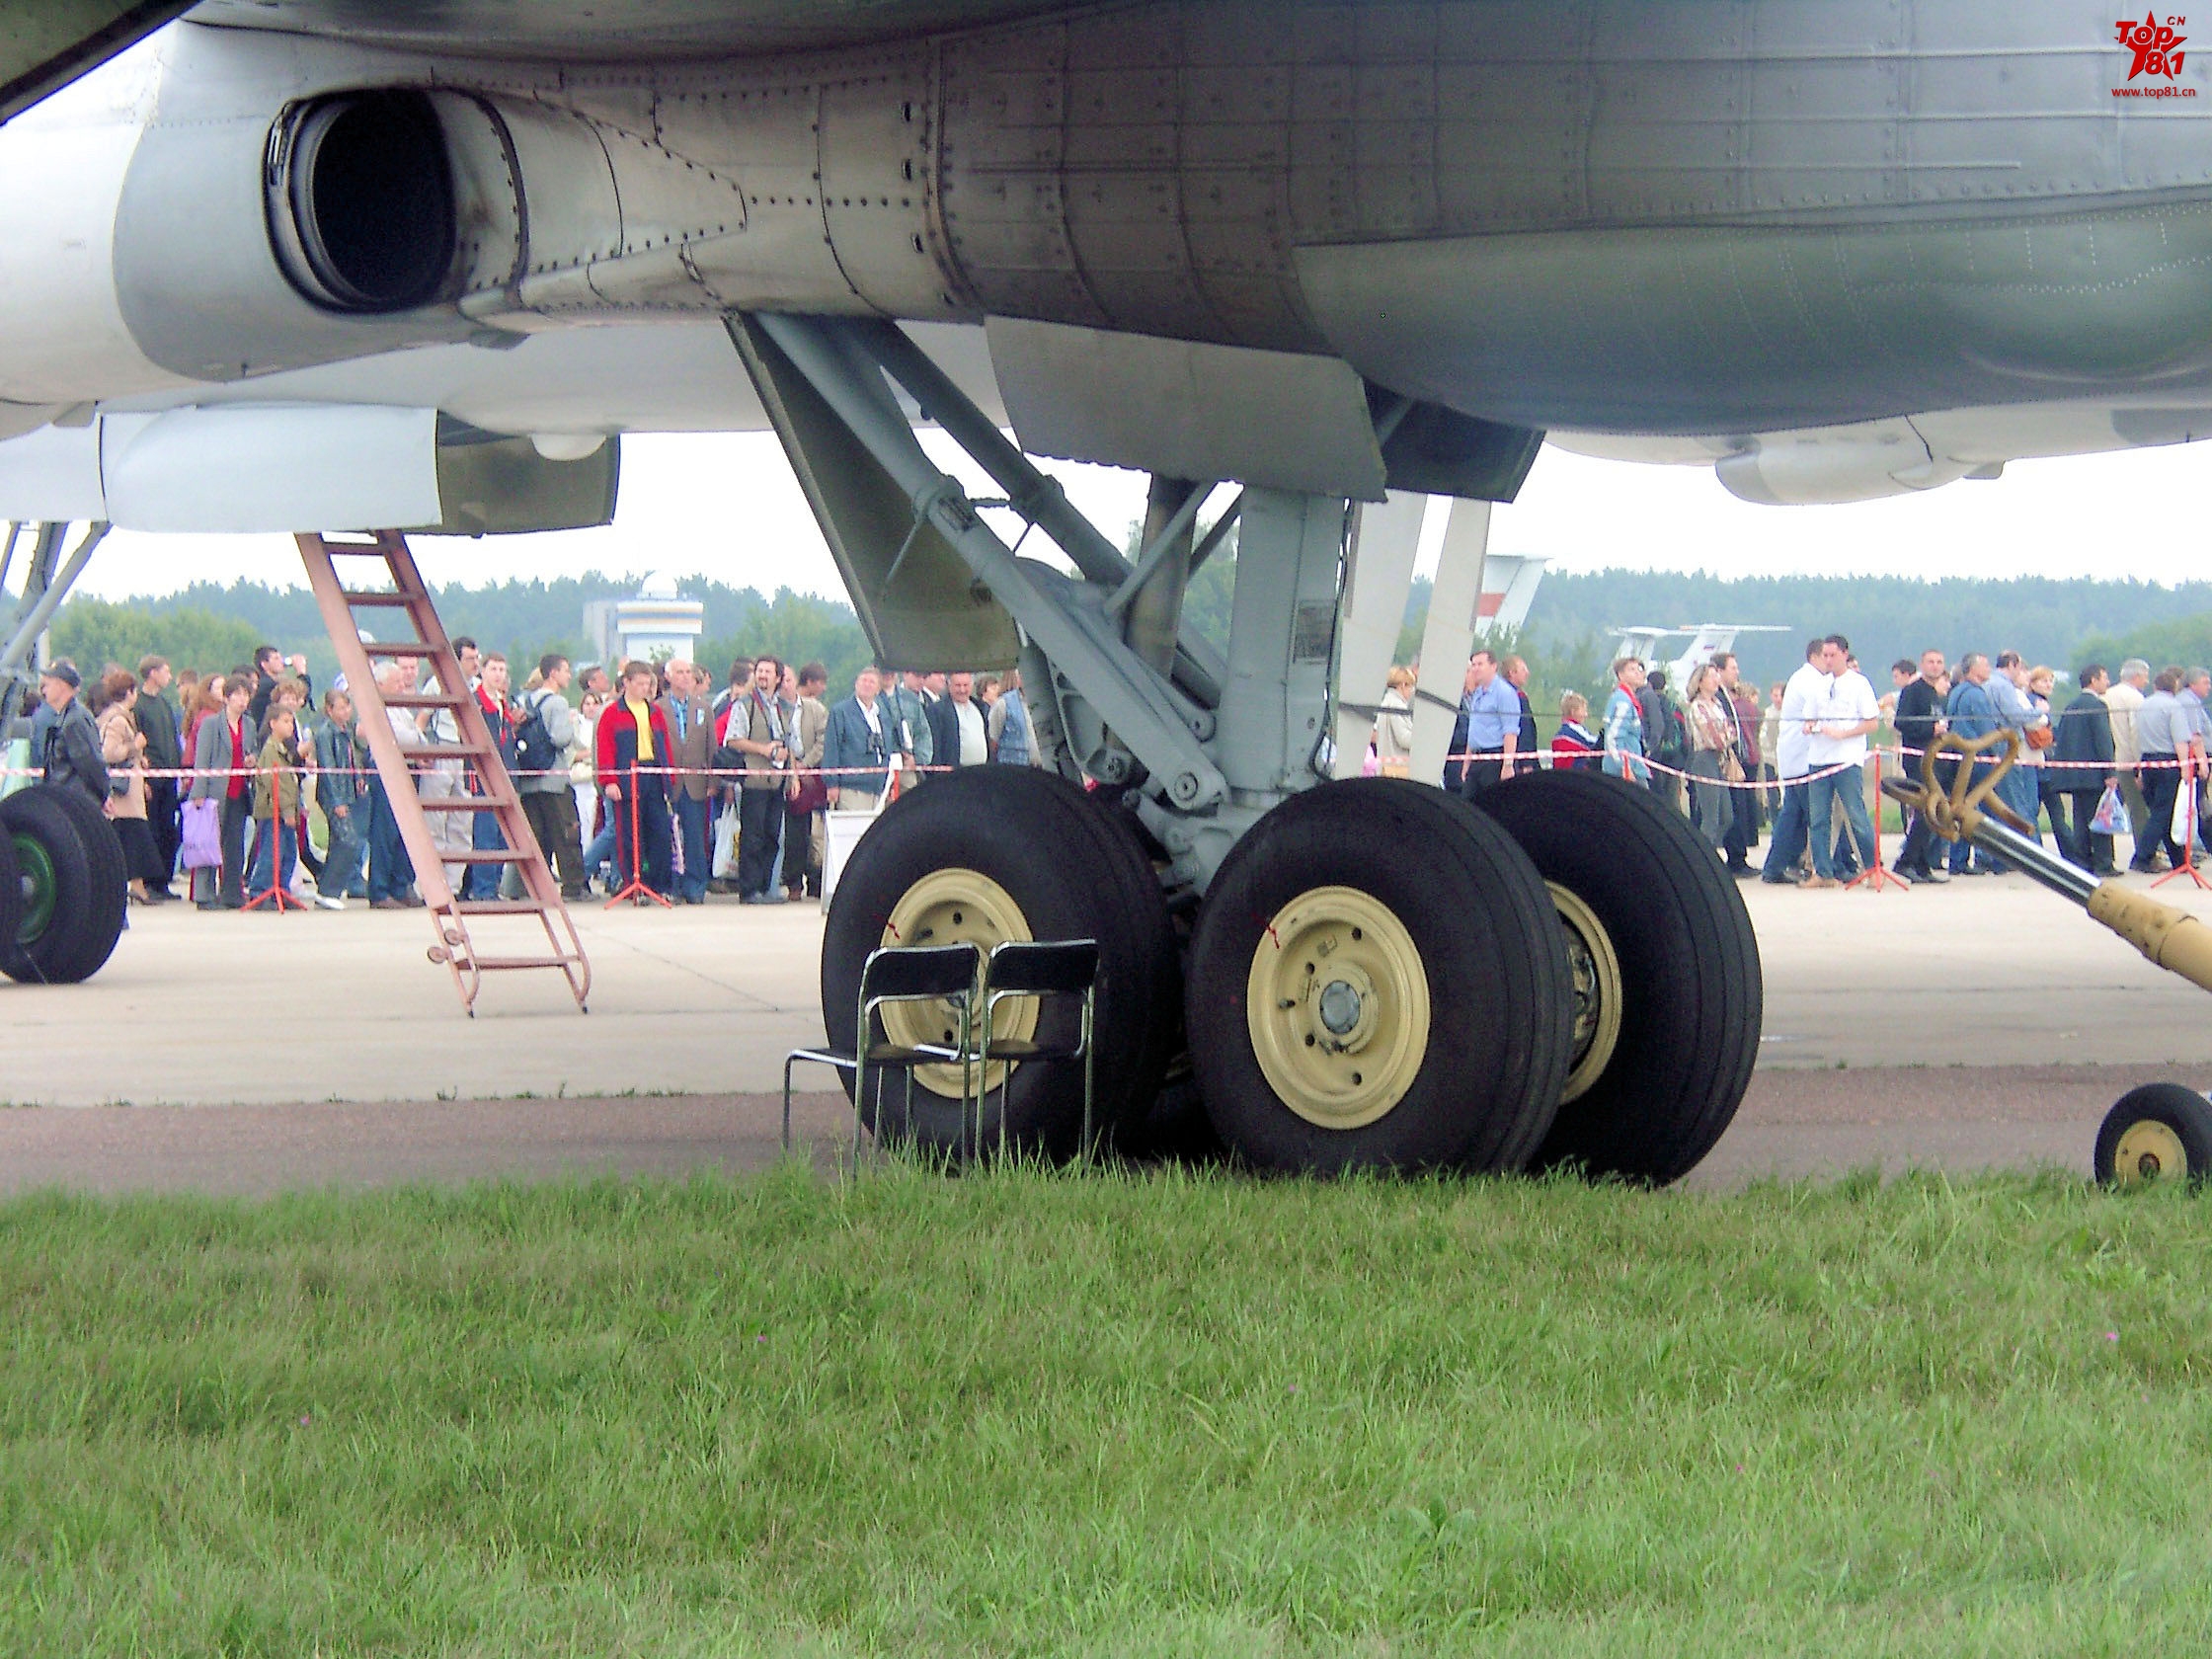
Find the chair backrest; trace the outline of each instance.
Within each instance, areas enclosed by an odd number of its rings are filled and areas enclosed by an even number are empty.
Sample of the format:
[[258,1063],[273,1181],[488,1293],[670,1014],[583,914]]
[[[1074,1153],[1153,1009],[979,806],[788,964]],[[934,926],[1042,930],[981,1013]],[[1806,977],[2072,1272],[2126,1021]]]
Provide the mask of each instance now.
[[974,990],[982,955],[972,942],[948,945],[915,947],[884,947],[872,953],[864,964],[859,994],[864,1004],[890,999],[953,998],[969,996]]
[[986,993],[1015,992],[1026,994],[1080,994],[1094,988],[1100,956],[1098,943],[1090,938],[1064,941],[1004,942],[992,948],[986,966]]

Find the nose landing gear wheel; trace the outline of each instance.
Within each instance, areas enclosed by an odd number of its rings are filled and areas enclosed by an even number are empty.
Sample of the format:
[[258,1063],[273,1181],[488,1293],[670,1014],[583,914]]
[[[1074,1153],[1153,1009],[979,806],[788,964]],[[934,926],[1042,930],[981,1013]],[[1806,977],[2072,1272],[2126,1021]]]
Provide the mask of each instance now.
[[1564,1102],[1535,1162],[1539,1168],[1574,1164],[1590,1175],[1665,1185],[1695,1167],[1734,1120],[1755,1065],[1763,1014],[1763,988],[1756,937],[1737,887],[1685,818],[1642,787],[1589,773],[1527,773],[1481,794],[1475,806],[1510,832],[1549,883],[1576,968],[1577,1055]]
[[1566,1078],[1572,1034],[1570,977],[1565,945],[1540,877],[1507,836],[1457,799],[1402,779],[1360,779],[1322,785],[1286,801],[1260,822],[1224,860],[1201,910],[1190,953],[1185,1015],[1206,1108],[1225,1142],[1250,1164],[1272,1170],[1335,1173],[1364,1168],[1461,1167],[1489,1172],[1518,1168],[1543,1138]]
[[[974,942],[985,951],[1001,940],[1094,938],[1101,948],[1095,1018],[1094,1131],[1101,1136],[1151,1105],[1177,1042],[1177,951],[1162,892],[1130,828],[1073,785],[1038,769],[987,765],[929,779],[889,807],[855,847],[839,878],[824,932],[822,990],[828,1036],[839,1048],[852,1043],[860,974],[868,953],[883,946]],[[923,1067],[916,1074],[910,1112],[903,1077],[886,1077],[879,1097],[873,1074],[861,1118],[882,1140],[906,1142],[946,1157],[999,1146],[1002,1132],[1008,1149],[1062,1160],[1079,1150],[1083,1066],[1078,1062],[992,1066],[978,1136],[965,1125],[958,1066]],[[1053,1045],[1071,1042],[1079,1030],[1080,1008],[1071,997],[1045,1002],[1016,998],[1000,1004],[993,1031]],[[954,1025],[948,1009],[928,1004],[893,1005],[883,1010],[886,1035],[896,1042],[945,1042]]]
[[2094,1173],[2099,1183],[2118,1187],[2180,1182],[2200,1186],[2212,1172],[2212,1104],[2201,1094],[2175,1083],[2151,1083],[2129,1091],[2107,1113],[2099,1129],[2094,1155]]
[[17,872],[17,922],[0,937],[0,972],[23,983],[78,984],[98,972],[113,952],[123,925],[128,879],[120,844],[98,805],[73,787],[42,784],[0,800],[0,833],[9,839]]

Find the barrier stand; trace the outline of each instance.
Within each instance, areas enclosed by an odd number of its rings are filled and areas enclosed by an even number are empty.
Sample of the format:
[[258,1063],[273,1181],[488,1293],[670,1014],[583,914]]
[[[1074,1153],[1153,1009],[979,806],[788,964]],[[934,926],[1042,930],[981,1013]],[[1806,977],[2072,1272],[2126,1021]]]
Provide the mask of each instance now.
[[672,901],[642,881],[642,848],[638,801],[642,771],[634,765],[629,775],[627,796],[631,820],[632,879],[621,890],[608,899],[602,908],[609,908],[620,904],[648,899],[666,908],[673,908]]
[[2154,890],[2168,882],[2186,876],[2198,889],[2212,889],[2212,885],[2195,866],[2194,854],[2200,829],[2193,761],[2183,759],[2180,763],[2180,790],[2187,803],[2186,833],[2182,839],[2183,861],[2157,878],[2151,885]]
[[[1845,886],[1845,892],[1865,885],[1869,891],[1881,891],[1886,887],[1907,888],[1910,884],[1885,867],[1882,850],[1881,817],[1882,813],[1881,750],[1874,749],[1869,751],[1874,767],[1874,802],[1871,818],[1873,842],[1871,860],[1863,870]],[[1861,786],[1864,787],[1864,775],[1861,771]]]
[[[279,821],[274,817],[269,821],[272,883],[271,887],[249,899],[241,908],[250,911],[269,904],[278,914],[288,909],[306,909],[307,906],[287,891],[280,855]],[[250,875],[253,866],[249,861],[248,870]]]

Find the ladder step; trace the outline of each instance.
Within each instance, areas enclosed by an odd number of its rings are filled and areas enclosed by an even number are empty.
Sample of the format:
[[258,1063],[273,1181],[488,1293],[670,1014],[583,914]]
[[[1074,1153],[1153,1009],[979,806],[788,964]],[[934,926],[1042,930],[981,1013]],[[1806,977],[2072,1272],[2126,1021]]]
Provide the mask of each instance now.
[[401,608],[408,607],[417,602],[417,595],[394,592],[368,591],[359,592],[342,591],[341,596],[350,607],[380,607]]
[[499,900],[487,901],[465,900],[456,901],[455,909],[462,915],[552,914],[551,908],[535,901],[525,899],[513,901]]
[[511,795],[459,796],[418,801],[424,812],[474,812],[492,811],[518,805],[518,797]]
[[379,693],[378,700],[387,708],[410,709],[430,708],[458,710],[467,706],[475,699],[444,693],[416,692],[404,693]]
[[482,865],[514,864],[528,862],[530,855],[512,848],[489,850],[472,849],[440,853],[438,862]]
[[361,649],[367,656],[395,659],[430,659],[438,655],[438,647],[420,640],[410,641],[382,642],[365,640],[360,642]]
[[579,956],[565,954],[545,957],[464,957],[459,965],[472,968],[480,972],[498,972],[542,969],[563,969],[583,961]]
[[452,758],[479,758],[489,756],[493,751],[489,747],[463,743],[455,745],[418,746],[400,746],[399,752],[404,759],[434,761]]

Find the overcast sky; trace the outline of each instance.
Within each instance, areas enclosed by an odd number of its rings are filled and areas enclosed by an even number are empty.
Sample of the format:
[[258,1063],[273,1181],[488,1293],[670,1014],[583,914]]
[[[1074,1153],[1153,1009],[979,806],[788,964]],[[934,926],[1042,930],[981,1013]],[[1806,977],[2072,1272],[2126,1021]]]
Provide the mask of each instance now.
[[[2201,556],[2204,489],[2212,454],[2187,446],[2014,464],[2000,481],[1959,483],[1918,496],[1846,507],[1781,509],[1748,506],[1727,494],[1708,470],[1595,461],[1546,447],[1517,503],[1498,511],[1491,543],[1498,551],[1547,555],[1556,569],[1632,568],[1750,574],[2133,576],[2169,582],[2212,575]],[[422,543],[423,563],[432,581],[476,584],[515,577],[694,570],[766,592],[781,586],[843,597],[834,568],[772,435],[641,436],[625,439],[617,521],[597,531]],[[107,597],[169,592],[201,578],[298,584],[301,568],[286,537],[166,537],[117,532],[95,556],[81,590]],[[1056,466],[1074,500],[1114,536],[1144,506],[1143,476],[1104,469]],[[1432,512],[1422,568],[1432,567],[1443,515]]]

